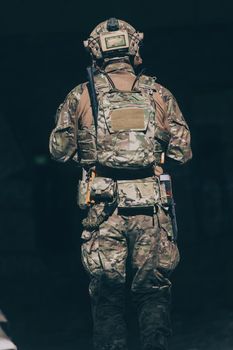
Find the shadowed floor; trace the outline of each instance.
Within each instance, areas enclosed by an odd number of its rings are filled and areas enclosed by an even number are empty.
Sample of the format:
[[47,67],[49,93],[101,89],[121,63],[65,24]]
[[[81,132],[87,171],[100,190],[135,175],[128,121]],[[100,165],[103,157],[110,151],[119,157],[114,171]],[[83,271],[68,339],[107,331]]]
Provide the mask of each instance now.
[[[56,272],[49,269],[37,275],[11,279],[4,278],[1,282],[1,306],[10,321],[9,333],[20,350],[91,350],[91,321],[89,301],[87,293],[87,279],[83,271],[79,272],[78,278],[72,273],[63,272],[58,268]],[[225,306],[223,302],[214,300],[206,296],[206,302],[199,307],[192,305],[188,308],[177,301],[175,296],[173,302],[173,322],[174,334],[170,344],[170,350],[233,350],[233,311]],[[129,339],[130,349],[139,350],[137,332],[133,323],[135,319],[133,311],[129,306],[127,317],[129,321]]]

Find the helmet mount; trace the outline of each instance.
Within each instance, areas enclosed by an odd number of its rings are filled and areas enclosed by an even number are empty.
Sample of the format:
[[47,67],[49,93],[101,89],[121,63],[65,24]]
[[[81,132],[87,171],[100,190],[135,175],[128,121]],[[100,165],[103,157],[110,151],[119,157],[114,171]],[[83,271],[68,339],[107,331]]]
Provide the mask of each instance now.
[[119,21],[115,18],[110,18],[107,22],[107,30],[110,31],[115,31],[119,30]]

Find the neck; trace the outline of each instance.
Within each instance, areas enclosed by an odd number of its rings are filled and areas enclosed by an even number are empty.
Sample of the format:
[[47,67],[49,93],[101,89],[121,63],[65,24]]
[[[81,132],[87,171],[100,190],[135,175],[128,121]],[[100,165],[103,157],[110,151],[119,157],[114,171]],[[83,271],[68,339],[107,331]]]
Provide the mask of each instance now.
[[107,72],[123,70],[129,71],[134,73],[134,70],[128,57],[118,57],[120,58],[109,59],[105,60],[101,67],[101,70],[105,70]]

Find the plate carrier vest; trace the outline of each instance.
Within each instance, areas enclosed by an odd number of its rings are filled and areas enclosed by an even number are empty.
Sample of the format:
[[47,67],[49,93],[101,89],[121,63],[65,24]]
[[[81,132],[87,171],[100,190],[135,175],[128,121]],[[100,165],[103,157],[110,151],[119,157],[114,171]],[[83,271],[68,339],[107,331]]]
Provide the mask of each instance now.
[[[156,105],[153,98],[154,86],[154,78],[143,75],[137,77],[131,91],[126,91],[118,90],[111,79],[107,74],[102,72],[94,76],[95,87],[98,101],[98,107],[97,130],[95,130],[94,119],[91,128],[87,132],[94,142],[80,142],[81,150],[81,154],[92,154],[92,159],[80,159],[81,163],[88,165],[99,164],[105,167],[121,169],[141,169],[150,167],[156,164],[160,163],[161,155],[163,151],[161,144],[156,138]],[[92,143],[93,152],[83,149]],[[83,130],[81,130],[82,139],[84,139]]]

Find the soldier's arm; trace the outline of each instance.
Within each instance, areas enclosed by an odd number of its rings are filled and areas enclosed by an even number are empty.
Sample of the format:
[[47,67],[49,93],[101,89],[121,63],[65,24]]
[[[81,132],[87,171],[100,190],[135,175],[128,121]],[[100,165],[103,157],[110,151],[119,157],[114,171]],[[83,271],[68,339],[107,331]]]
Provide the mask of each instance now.
[[65,162],[71,159],[77,161],[77,140],[76,136],[77,124],[77,109],[81,96],[83,89],[82,85],[79,85],[71,91],[67,96],[64,102],[59,107],[56,114],[56,126],[52,131],[50,136],[49,147],[50,153],[55,161]]
[[164,102],[165,106],[164,124],[170,136],[167,148],[166,155],[168,158],[176,161],[181,164],[185,163],[192,158],[191,141],[191,137],[189,128],[184,118],[176,100],[169,90],[162,88],[162,98]]

